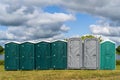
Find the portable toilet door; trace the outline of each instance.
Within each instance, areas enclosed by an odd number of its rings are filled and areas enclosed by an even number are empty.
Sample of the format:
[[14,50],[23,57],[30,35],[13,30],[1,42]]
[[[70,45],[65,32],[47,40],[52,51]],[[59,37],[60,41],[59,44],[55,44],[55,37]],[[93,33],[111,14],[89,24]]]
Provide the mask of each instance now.
[[66,69],[67,67],[67,43],[63,41],[54,41],[56,42],[52,42],[51,45],[51,68],[54,69]]
[[68,41],[68,58],[67,62],[68,60],[67,64],[67,68],[70,69],[81,69],[83,66],[83,52],[82,54],[83,50],[82,45],[82,40],[79,38],[70,38]]
[[22,43],[20,46],[20,69],[23,70],[31,70],[35,69],[34,54],[35,56],[34,51],[34,44],[29,42],[24,42],[26,43]]
[[35,50],[36,58],[35,56],[36,64],[36,69],[39,70],[48,70],[50,67],[50,43],[48,42],[38,42],[40,43],[36,43],[35,46]]
[[101,52],[100,57],[100,69],[103,70],[114,70],[115,68],[116,63],[115,60],[115,43],[114,43],[110,41],[104,41],[106,42],[102,42],[100,46],[100,54]]
[[19,70],[19,44],[11,42],[6,44],[5,45],[5,70]]
[[84,44],[84,68],[87,69],[99,69],[99,44],[98,39],[94,38],[90,39],[85,39]]

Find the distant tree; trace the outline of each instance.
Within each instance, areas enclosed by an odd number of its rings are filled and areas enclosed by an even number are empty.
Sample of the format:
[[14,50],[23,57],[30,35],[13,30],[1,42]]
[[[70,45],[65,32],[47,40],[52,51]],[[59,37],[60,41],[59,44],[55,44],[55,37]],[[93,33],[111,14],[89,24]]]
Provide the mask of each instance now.
[[84,40],[88,38],[96,38],[100,41],[98,42],[102,42],[103,41],[101,37],[100,35],[100,37],[96,37],[92,35],[84,35],[86,36],[82,36],[81,39]]
[[[101,42],[104,40],[100,37],[102,36],[99,37],[96,37],[92,35],[84,35],[86,36],[82,36],[81,39],[84,40],[88,38],[96,38],[100,41],[98,42]],[[68,41],[67,37],[66,39],[63,40]]]
[[68,41],[68,39],[66,38],[63,40]]
[[0,55],[3,54],[4,54],[4,49],[1,45],[0,47]]
[[116,54],[120,55],[120,44],[116,49]]

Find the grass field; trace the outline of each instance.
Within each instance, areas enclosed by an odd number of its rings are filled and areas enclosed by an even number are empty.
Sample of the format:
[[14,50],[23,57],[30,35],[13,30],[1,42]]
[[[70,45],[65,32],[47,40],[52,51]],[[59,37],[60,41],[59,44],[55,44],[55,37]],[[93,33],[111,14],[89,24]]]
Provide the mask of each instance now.
[[32,71],[5,71],[3,66],[0,66],[0,80],[120,80],[120,64],[118,67],[117,65],[117,70],[48,70],[44,71],[46,70]]

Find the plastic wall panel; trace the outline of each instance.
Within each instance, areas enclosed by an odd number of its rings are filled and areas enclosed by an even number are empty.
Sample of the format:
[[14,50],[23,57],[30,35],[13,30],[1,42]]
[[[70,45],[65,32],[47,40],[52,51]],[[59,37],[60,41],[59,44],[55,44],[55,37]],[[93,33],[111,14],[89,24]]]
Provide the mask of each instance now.
[[89,69],[99,69],[99,43],[97,39],[86,39],[84,42],[84,68]]
[[83,55],[82,51],[83,53],[82,46],[82,40],[79,38],[72,38],[68,40],[68,60],[67,65],[68,69],[81,69],[83,66]]
[[12,43],[5,44],[5,70],[19,70],[19,44],[11,42]]

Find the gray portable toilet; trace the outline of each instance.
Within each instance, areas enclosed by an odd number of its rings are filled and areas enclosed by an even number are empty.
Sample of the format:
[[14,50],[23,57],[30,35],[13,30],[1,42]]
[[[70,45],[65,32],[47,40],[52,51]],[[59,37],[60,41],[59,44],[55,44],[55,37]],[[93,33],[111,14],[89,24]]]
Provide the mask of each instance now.
[[94,38],[90,39],[85,39],[84,44],[84,68],[87,69],[99,69],[99,43],[98,39]]
[[82,56],[83,58],[82,49],[82,40],[79,38],[70,38],[68,41],[68,54],[67,67],[69,69],[81,69],[83,66],[83,61]]

